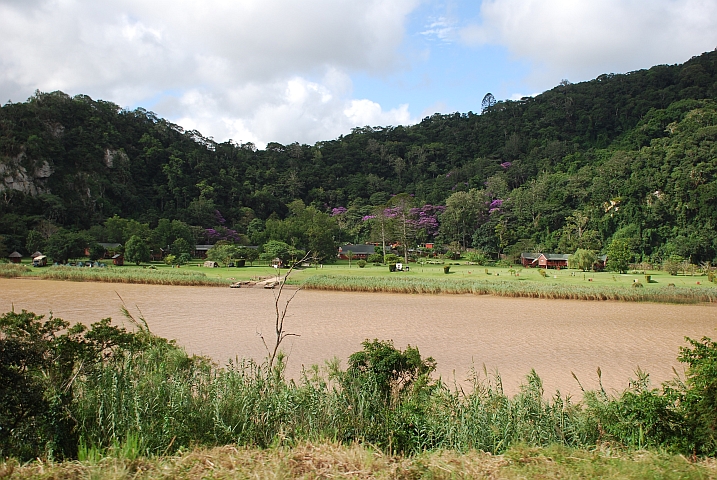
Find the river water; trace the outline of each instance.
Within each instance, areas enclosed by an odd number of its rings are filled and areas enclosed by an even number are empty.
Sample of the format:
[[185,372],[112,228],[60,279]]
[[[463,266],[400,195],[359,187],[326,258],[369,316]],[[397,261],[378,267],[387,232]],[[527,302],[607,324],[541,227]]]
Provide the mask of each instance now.
[[[682,372],[682,366],[676,359],[685,338],[717,337],[717,305],[679,305],[502,298],[486,295],[420,295],[299,291],[289,306],[285,322],[287,332],[301,335],[285,339],[284,349],[289,355],[287,373],[297,378],[303,366],[323,365],[325,360],[338,357],[345,367],[348,355],[360,349],[363,339],[392,339],[397,347],[403,348],[408,344],[419,347],[422,356],[433,356],[438,364],[437,374],[447,381],[465,385],[473,367],[483,376],[484,364],[489,373],[499,371],[506,391],[514,394],[532,368],[542,377],[548,395],[558,390],[580,397],[580,389],[570,372],[574,372],[585,388],[598,388],[596,369],[601,368],[603,385],[609,390],[623,390],[638,367],[648,372],[654,384],[673,378],[673,367]],[[271,345],[275,319],[274,296],[277,290],[65,282],[28,279],[0,279],[0,312],[23,309],[88,324],[107,317],[126,324],[119,310],[123,302],[134,315],[142,314],[155,334],[175,340],[190,352],[210,357],[220,364],[235,358],[263,359],[267,353],[258,334],[263,334]],[[286,289],[282,298],[289,298],[295,291]]]

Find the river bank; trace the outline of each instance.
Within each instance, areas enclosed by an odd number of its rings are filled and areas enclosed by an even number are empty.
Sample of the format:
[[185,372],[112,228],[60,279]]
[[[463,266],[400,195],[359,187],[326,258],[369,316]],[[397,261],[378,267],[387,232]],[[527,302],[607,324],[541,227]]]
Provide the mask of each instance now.
[[[609,300],[679,304],[717,303],[717,287],[704,276],[671,276],[663,272],[636,272],[620,275],[604,272],[552,271],[548,274],[537,269],[487,268],[454,264],[449,274],[444,274],[442,265],[421,265],[410,271],[389,273],[387,269],[379,267],[351,268],[344,265],[332,265],[325,268],[300,268],[293,271],[286,284],[316,290],[393,293],[497,295],[506,297],[602,301]],[[81,282],[125,283],[154,285],[234,287],[264,286],[268,279],[273,285],[287,273],[264,265],[238,268],[208,268],[197,265],[189,265],[182,269],[160,265],[95,268],[58,266],[36,269],[22,265],[0,264],[0,278],[35,278]]]

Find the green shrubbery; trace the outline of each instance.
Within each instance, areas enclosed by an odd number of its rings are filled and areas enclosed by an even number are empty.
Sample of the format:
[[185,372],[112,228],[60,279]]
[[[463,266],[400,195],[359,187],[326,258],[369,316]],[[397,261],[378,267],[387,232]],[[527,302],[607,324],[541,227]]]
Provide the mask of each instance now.
[[658,447],[685,454],[712,455],[717,454],[717,344],[705,338],[681,350],[679,360],[688,365],[686,377],[653,389],[642,372],[623,394],[611,397],[603,390],[587,392],[579,405],[560,395],[546,396],[540,378],[532,371],[517,396],[504,395],[500,379],[474,374],[472,389],[451,390],[430,375],[436,367],[432,358],[422,358],[417,348],[396,349],[391,341],[364,341],[362,350],[350,356],[346,371],[334,361],[325,371],[315,367],[305,372],[299,380],[285,380],[282,357],[271,367],[247,361],[219,368],[206,358],[191,356],[172,343],[152,335],[142,321],[135,321],[136,334],[111,325],[108,318],[86,328],[24,312],[0,316],[0,456],[27,459],[38,457],[64,458],[89,457],[123,445],[132,456],[169,454],[191,446],[232,444],[265,447],[281,442],[334,440],[367,443],[389,452],[412,454],[432,449],[479,450],[498,453],[515,444],[589,447],[601,442],[615,442],[631,447]]

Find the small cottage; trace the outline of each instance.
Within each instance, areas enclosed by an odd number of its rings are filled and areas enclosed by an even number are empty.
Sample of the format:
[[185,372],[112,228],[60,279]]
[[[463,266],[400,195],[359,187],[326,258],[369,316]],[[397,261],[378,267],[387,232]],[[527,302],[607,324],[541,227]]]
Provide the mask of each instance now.
[[15,251],[8,256],[8,257],[12,263],[21,263],[22,257],[22,256],[19,252]]
[[375,253],[375,245],[355,244],[354,245],[348,244],[350,245],[345,245],[338,248],[338,257],[344,260],[348,260],[347,252],[352,252],[352,259],[356,260],[361,259],[366,260],[369,255]]
[[521,263],[524,268],[528,268],[536,265],[533,263],[535,262],[540,254],[538,253],[532,253],[525,252],[521,253]]
[[570,256],[569,254],[547,254],[541,253],[535,261],[534,259],[534,264],[537,263],[539,267],[544,268],[558,268],[556,269],[564,268],[568,268],[568,260]]
[[124,258],[123,254],[117,253],[119,254],[116,254],[111,257],[114,266],[123,266],[124,264]]

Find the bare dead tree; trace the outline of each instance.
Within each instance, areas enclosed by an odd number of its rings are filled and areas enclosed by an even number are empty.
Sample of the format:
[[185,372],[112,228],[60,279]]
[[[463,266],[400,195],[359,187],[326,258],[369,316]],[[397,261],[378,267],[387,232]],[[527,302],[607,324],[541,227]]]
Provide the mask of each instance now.
[[299,286],[282,306],[281,302],[283,290],[287,280],[293,270],[311,257],[311,252],[308,252],[303,258],[292,264],[280,282],[278,291],[275,291],[275,335],[272,349],[269,347],[263,334],[258,333],[267,351],[268,357],[268,366],[270,371],[278,354],[280,345],[286,337],[292,336],[299,337],[299,334],[285,332],[284,324],[289,305],[294,298],[303,287]]

